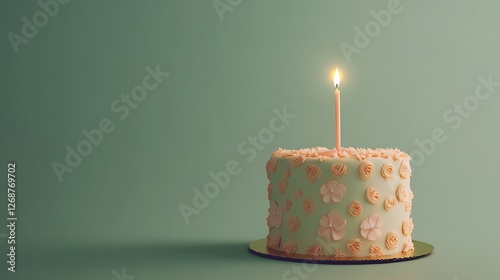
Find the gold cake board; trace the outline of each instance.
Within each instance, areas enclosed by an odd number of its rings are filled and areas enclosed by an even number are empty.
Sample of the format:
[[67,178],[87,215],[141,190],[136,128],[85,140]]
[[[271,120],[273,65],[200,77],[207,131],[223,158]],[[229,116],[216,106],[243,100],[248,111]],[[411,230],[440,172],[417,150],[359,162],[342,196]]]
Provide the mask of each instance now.
[[413,240],[414,246],[414,250],[406,253],[401,253],[388,255],[377,257],[371,257],[367,256],[363,257],[346,257],[324,256],[318,257],[302,254],[290,254],[266,248],[266,238],[252,241],[249,245],[249,251],[253,254],[261,257],[284,261],[316,263],[321,264],[370,264],[385,263],[406,261],[421,258],[431,254],[434,248],[432,245],[424,242]]

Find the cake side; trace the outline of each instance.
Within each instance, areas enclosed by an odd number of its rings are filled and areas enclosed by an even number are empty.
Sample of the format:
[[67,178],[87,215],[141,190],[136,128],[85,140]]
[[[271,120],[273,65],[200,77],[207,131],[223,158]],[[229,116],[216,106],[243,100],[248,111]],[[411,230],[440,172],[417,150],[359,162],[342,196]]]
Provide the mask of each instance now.
[[414,250],[411,235],[413,228],[411,213],[413,194],[410,188],[411,169],[409,164],[410,158],[407,154],[396,149],[365,149],[343,148],[339,150],[322,148],[297,150],[276,150],[266,164],[266,171],[269,179],[268,194],[270,205],[267,221],[269,232],[267,239],[267,247],[292,254],[327,255],[334,255],[339,257],[387,255]]

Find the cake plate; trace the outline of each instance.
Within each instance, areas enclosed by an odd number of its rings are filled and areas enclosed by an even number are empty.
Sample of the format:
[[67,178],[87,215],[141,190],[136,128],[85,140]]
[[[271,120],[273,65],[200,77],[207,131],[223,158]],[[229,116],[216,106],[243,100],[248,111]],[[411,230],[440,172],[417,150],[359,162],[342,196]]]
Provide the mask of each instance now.
[[406,261],[421,258],[430,255],[434,248],[432,245],[424,242],[413,240],[414,246],[414,250],[406,253],[400,253],[375,257],[366,256],[364,257],[346,257],[324,256],[318,257],[302,254],[290,254],[266,248],[266,238],[252,241],[249,245],[249,251],[253,254],[261,257],[278,260],[294,262],[303,262],[325,264],[369,264],[386,263]]

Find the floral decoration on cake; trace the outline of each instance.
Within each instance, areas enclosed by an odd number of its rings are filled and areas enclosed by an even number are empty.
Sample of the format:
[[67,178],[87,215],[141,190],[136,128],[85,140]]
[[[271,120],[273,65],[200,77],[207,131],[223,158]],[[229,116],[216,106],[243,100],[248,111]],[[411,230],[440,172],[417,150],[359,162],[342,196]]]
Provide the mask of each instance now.
[[364,220],[363,221],[360,226],[360,232],[363,237],[368,240],[373,241],[377,239],[381,236],[381,231],[382,223],[381,218],[377,215],[375,214],[370,216]]
[[347,170],[347,166],[345,164],[339,163],[331,166],[330,170],[332,175],[335,176],[341,176],[345,174]]
[[286,192],[287,188],[287,182],[286,180],[282,180],[278,182],[278,186],[277,187],[280,193],[282,193],[282,194]]
[[349,213],[354,217],[359,216],[362,212],[362,205],[361,203],[357,201],[354,201],[349,204]]
[[311,246],[307,248],[307,254],[311,256],[318,257],[323,255],[323,250],[321,246],[317,245],[311,245]]
[[381,173],[382,177],[383,177],[387,180],[388,180],[392,177],[394,169],[394,166],[390,163],[384,163],[381,169]]
[[291,173],[289,169],[285,169],[284,174],[285,175],[283,175],[285,179],[290,178],[288,177],[292,174]]
[[396,199],[392,196],[388,196],[388,198],[387,196],[384,202],[384,206],[385,210],[389,211],[390,210],[395,206],[397,202],[396,203]]
[[306,198],[303,202],[303,208],[306,214],[308,215],[312,214],[314,210],[313,203],[311,198]]
[[400,177],[403,179],[405,179],[411,176],[411,170],[410,165],[408,161],[409,160],[406,160],[402,162],[399,170]]
[[380,193],[375,189],[371,187],[368,187],[366,193],[366,199],[367,199],[369,203],[374,204],[378,203],[378,202],[380,198]]
[[364,160],[360,165],[358,170],[359,172],[360,177],[365,180],[369,178],[372,174],[373,166],[371,162]]
[[322,200],[326,203],[336,202],[340,202],[342,199],[346,191],[346,187],[342,184],[341,184],[334,180],[330,180],[325,184],[320,187],[320,193],[322,196]]
[[288,254],[294,254],[297,249],[297,243],[295,242],[289,241],[283,244],[283,251]]
[[300,221],[297,217],[293,216],[288,219],[288,221],[287,226],[289,231],[292,232],[296,232],[301,225]]
[[408,196],[406,187],[403,183],[399,184],[396,190],[396,196],[399,202],[405,202],[406,201]]
[[322,173],[320,168],[316,165],[308,165],[306,168],[306,175],[308,180],[312,183],[316,182],[320,177]]
[[387,233],[386,240],[385,244],[388,249],[393,249],[397,247],[399,238],[398,234],[395,231],[391,231]]
[[338,213],[332,210],[325,216],[321,217],[320,222],[320,226],[318,229],[318,236],[328,239],[339,240],[343,238],[344,232],[344,228],[346,224],[346,220]]
[[267,242],[266,245],[268,248],[275,249],[275,250],[279,249],[280,244],[281,240],[281,237],[279,235],[269,236],[268,234],[267,238]]
[[375,245],[371,245],[373,246],[370,246],[369,250],[370,256],[374,257],[378,257],[382,255],[382,252],[380,247]]
[[411,199],[409,202],[408,200],[405,204],[405,211],[409,213],[411,213],[412,203]]
[[353,238],[348,241],[347,246],[348,249],[351,253],[356,254],[360,251],[362,247],[362,243],[360,239],[356,238]]
[[280,228],[282,223],[283,214],[283,210],[279,207],[275,201],[274,200],[271,204],[270,208],[268,210],[268,224],[269,224],[271,228]]
[[402,231],[405,236],[409,236],[412,233],[414,226],[412,219],[411,218],[409,219],[404,220],[402,227]]
[[268,160],[266,164],[266,168],[267,178],[269,178],[271,172],[275,172],[277,167],[278,161],[277,159],[272,157],[272,158]]

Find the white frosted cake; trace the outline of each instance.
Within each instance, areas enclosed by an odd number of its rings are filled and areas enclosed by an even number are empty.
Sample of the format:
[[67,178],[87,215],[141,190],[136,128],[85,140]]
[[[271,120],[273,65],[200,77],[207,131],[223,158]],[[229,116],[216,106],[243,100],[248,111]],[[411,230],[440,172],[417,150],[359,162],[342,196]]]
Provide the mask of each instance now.
[[266,164],[267,177],[269,178],[268,197],[270,204],[267,222],[269,233],[267,237],[267,248],[290,254],[302,254],[316,256],[355,257],[375,257],[413,251],[412,236],[413,224],[411,213],[413,194],[410,188],[410,180],[411,172],[409,155],[397,149],[358,149],[352,148],[330,149],[318,148],[295,150],[280,149],[274,152]]

